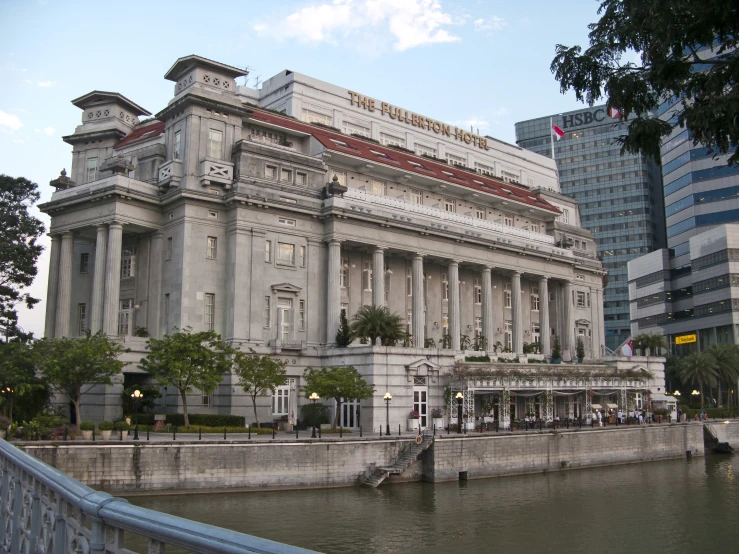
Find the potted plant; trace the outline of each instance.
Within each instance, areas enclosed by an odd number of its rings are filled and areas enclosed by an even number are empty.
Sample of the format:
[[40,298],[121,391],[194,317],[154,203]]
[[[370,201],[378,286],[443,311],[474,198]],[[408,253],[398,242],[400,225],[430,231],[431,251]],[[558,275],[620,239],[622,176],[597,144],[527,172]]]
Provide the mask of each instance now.
[[84,421],[80,423],[79,428],[82,432],[83,440],[92,440],[93,433],[95,426],[92,421]]
[[431,410],[431,414],[433,425],[438,429],[443,429],[444,425],[443,424],[443,412],[441,408],[435,408]]
[[559,342],[557,338],[555,338],[553,344],[552,351],[551,364],[561,364],[562,358],[561,347]]
[[110,439],[114,426],[113,422],[107,420],[101,421],[98,426],[102,440],[110,440]]
[[114,428],[115,430],[120,432],[121,433],[124,431],[128,432],[130,428],[130,424],[126,421],[118,421],[114,423]]
[[419,412],[416,410],[411,410],[408,415],[407,422],[407,431],[417,431],[419,426],[419,422],[420,416]]
[[5,439],[7,434],[7,430],[10,425],[10,420],[4,416],[0,416],[0,439]]
[[585,354],[585,350],[583,340],[580,338],[578,338],[576,344],[576,354],[578,362],[578,364],[582,364]]

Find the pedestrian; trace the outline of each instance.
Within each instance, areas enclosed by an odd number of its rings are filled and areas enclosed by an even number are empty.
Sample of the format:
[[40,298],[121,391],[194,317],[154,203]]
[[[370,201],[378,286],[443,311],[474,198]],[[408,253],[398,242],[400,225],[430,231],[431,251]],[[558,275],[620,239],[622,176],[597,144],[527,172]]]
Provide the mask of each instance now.
[[596,415],[598,422],[598,426],[601,427],[602,427],[602,415],[600,411],[598,410],[596,411]]
[[623,423],[622,421],[623,417],[623,413],[621,409],[619,409],[617,415],[617,421],[619,425]]
[[639,423],[640,425],[644,423],[645,419],[644,416],[644,412],[643,410],[640,414],[639,412]]

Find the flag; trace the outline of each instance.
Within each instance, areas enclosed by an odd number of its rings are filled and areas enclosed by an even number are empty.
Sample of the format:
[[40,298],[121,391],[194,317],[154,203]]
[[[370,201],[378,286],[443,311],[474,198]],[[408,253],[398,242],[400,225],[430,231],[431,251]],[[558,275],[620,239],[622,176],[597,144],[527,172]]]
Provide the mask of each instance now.
[[621,346],[622,354],[625,356],[633,356],[633,348],[632,339],[631,337]]
[[621,112],[620,108],[612,107],[609,110],[608,114],[610,118],[615,119],[620,118],[621,116]]
[[552,133],[556,136],[557,140],[558,140],[564,136],[565,132],[557,126],[553,124],[552,125]]

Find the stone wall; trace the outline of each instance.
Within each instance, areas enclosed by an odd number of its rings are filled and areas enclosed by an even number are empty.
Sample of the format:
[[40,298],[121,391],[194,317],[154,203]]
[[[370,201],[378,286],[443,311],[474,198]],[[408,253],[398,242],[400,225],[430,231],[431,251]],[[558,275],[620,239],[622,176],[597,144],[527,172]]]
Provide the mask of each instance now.
[[735,420],[725,420],[728,422],[720,421],[712,421],[706,424],[713,430],[719,442],[727,442],[736,449],[739,449],[739,421]]
[[[408,440],[333,440],[322,442],[299,442],[239,443],[217,442],[199,443],[113,444],[89,443],[48,445],[29,442],[21,446],[25,451],[91,487],[117,493],[274,488],[297,488],[350,486],[356,484],[361,475],[375,465],[388,465]],[[631,426],[618,429],[519,434],[494,436],[439,436],[420,461],[415,462],[403,475],[390,477],[389,481],[438,481],[459,479],[459,472],[466,471],[469,478],[489,477],[683,457],[688,449],[694,455],[704,455],[702,424],[687,425]]]
[[683,457],[689,449],[693,455],[704,455],[702,426],[698,424],[683,425],[631,426],[605,430],[547,433],[534,433],[493,437],[444,438],[436,441],[424,462],[424,475],[426,480],[434,481],[455,480],[459,478],[459,473],[466,471],[468,479],[558,470],[566,468],[579,468]]

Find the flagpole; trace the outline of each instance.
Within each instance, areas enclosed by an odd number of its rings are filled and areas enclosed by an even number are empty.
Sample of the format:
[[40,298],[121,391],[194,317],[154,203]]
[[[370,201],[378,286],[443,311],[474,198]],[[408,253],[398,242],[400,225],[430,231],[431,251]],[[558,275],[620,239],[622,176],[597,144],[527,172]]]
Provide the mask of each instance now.
[[553,128],[553,121],[551,115],[550,118],[550,138],[552,155],[552,159],[556,162],[554,145],[553,134],[554,129]]

